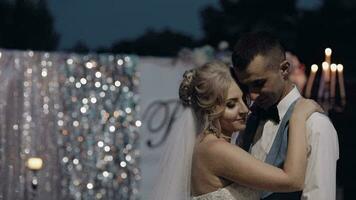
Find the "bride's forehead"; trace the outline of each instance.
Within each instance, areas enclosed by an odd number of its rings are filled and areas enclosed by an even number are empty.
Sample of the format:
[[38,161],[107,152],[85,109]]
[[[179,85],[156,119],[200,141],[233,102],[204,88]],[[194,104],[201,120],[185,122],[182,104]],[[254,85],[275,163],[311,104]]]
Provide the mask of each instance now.
[[232,82],[228,90],[227,97],[228,98],[237,98],[242,96],[242,92],[241,90],[236,83],[233,82],[233,84]]

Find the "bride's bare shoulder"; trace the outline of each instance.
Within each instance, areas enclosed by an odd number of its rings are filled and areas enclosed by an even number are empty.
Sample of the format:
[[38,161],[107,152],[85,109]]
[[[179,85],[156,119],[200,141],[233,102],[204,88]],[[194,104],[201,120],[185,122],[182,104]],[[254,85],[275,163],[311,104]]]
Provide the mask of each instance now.
[[231,148],[231,144],[224,140],[213,136],[208,135],[206,136],[197,142],[195,152],[198,155],[204,157],[210,157],[213,155],[219,154],[219,152],[225,151],[223,150]]

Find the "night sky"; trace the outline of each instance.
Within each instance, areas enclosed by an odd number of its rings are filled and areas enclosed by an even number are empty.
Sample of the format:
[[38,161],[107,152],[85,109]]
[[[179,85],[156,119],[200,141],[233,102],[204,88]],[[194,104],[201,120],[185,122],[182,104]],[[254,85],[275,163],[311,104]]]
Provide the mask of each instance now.
[[55,0],[50,2],[49,5],[55,19],[55,26],[61,37],[60,48],[66,48],[71,47],[79,40],[83,41],[91,48],[95,48],[101,46],[109,46],[115,41],[122,39],[132,39],[142,34],[147,28],[151,27],[157,30],[161,30],[165,28],[170,28],[177,31],[188,34],[196,38],[202,35],[200,24],[199,10],[208,5],[213,5],[217,6],[216,0],[202,0],[198,1],[186,0],[173,1],[163,0],[74,0]]
[[[207,5],[218,6],[218,1],[214,0],[201,0],[197,1],[191,0],[130,0],[48,0],[50,9],[55,20],[55,27],[61,36],[59,49],[71,48],[76,42],[81,41],[85,43],[91,49],[99,47],[109,47],[113,42],[124,39],[133,39],[143,34],[150,27],[156,30],[161,30],[167,28],[193,36],[195,38],[201,38],[202,32],[200,22],[200,10]],[[299,3],[306,7],[315,7],[322,0],[299,0]]]

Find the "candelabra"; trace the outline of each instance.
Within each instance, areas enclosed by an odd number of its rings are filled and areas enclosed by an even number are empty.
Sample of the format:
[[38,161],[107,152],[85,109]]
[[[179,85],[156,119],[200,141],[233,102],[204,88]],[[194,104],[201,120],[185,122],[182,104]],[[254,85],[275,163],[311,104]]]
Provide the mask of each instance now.
[[[316,97],[317,101],[321,104],[326,112],[332,109],[338,111],[342,111],[346,104],[346,97],[343,74],[344,66],[341,64],[332,63],[331,60],[332,50],[329,48],[325,48],[325,59],[323,63],[322,61],[321,68],[321,76],[318,84],[315,80],[319,70],[319,66],[317,64],[313,64],[311,67],[310,73],[305,91],[305,97],[310,98],[314,96],[312,94],[313,88],[317,87],[317,93]],[[340,91],[337,94],[337,84]]]

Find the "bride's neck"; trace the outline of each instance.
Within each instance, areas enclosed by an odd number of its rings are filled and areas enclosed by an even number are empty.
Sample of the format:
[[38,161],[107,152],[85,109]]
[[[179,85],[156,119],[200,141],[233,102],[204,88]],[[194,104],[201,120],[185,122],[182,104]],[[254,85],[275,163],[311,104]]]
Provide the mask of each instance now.
[[222,138],[228,142],[230,142],[231,141],[231,137],[233,133],[234,132],[227,132],[222,130],[220,136]]
[[197,138],[198,140],[196,141],[202,141],[205,139],[203,138],[209,137],[213,137],[217,139],[220,139],[225,140],[225,141],[230,143],[231,139],[231,136],[228,136],[222,133],[221,133],[219,137],[217,135],[210,133],[202,133],[198,135]]
[[225,140],[226,141],[230,143],[231,139],[231,136],[226,136],[225,134],[221,134],[220,137],[220,138]]

